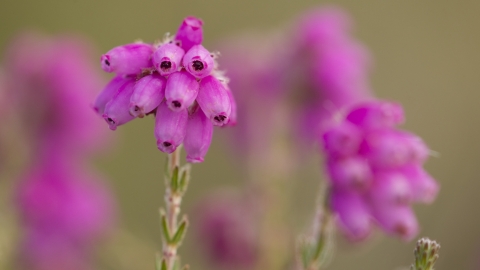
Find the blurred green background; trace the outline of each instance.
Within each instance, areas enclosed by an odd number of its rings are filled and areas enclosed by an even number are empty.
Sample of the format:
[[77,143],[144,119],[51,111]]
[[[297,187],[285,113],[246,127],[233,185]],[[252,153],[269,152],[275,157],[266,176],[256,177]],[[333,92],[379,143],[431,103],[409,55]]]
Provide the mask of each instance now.
[[[439,241],[442,246],[437,269],[480,269],[480,178],[480,126],[480,105],[480,1],[414,0],[391,1],[379,0],[344,0],[334,2],[347,10],[356,22],[356,36],[371,50],[376,65],[371,84],[379,97],[398,101],[403,104],[407,115],[405,128],[419,134],[432,149],[440,153],[439,157],[430,159],[425,168],[441,183],[440,195],[432,206],[415,206],[421,227],[420,236],[427,236]],[[326,2],[301,0],[237,1],[218,0],[188,1],[63,0],[24,1],[2,0],[0,7],[0,51],[4,51],[10,39],[20,31],[34,28],[51,35],[74,32],[86,36],[98,47],[99,55],[113,47],[140,38],[148,42],[163,37],[165,32],[175,32],[184,17],[190,14],[202,18],[205,23],[205,45],[212,51],[221,40],[246,31],[271,31],[287,25],[303,12]],[[165,155],[156,149],[153,133],[153,118],[147,118],[134,121],[116,131],[116,142],[111,152],[96,159],[97,168],[107,175],[119,201],[121,212],[121,235],[113,243],[117,250],[106,255],[99,260],[117,261],[112,265],[125,265],[121,268],[104,265],[108,269],[154,269],[153,258],[155,251],[161,249],[158,208],[163,202],[163,179],[161,174]],[[378,234],[365,243],[350,245],[339,239],[334,260],[328,269],[397,269],[413,262],[413,242],[407,243]],[[216,129],[213,145],[203,164],[193,166],[193,178],[183,209],[190,214],[199,198],[218,186],[241,186],[243,173],[226,144],[224,130]],[[313,212],[316,193],[321,177],[320,166],[313,161],[308,166],[308,175],[293,180],[296,193],[293,218],[296,232],[304,231]],[[190,232],[180,251],[184,261],[192,265],[192,269],[207,269],[200,259],[201,245]]]

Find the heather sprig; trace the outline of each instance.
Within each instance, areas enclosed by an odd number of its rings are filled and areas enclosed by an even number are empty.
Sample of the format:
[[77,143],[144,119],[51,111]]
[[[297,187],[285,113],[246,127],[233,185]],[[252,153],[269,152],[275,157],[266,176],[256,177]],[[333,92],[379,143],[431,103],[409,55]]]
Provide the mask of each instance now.
[[[35,270],[57,270],[62,269],[83,270],[92,267],[93,249],[112,227],[115,220],[115,203],[108,189],[89,168],[83,165],[93,150],[98,151],[105,141],[104,129],[97,125],[96,117],[89,109],[89,103],[94,96],[91,90],[101,86],[101,80],[89,61],[89,48],[83,39],[75,38],[47,38],[38,34],[29,33],[16,38],[10,47],[6,58],[4,94],[8,96],[10,105],[1,118],[12,120],[16,125],[10,125],[16,138],[27,151],[20,176],[15,184],[14,200],[23,234],[19,241],[17,259],[20,267]],[[11,156],[19,153],[17,149]]]
[[[98,96],[94,103],[94,110],[105,119],[109,126],[113,130],[137,117],[142,118],[146,115],[152,114],[156,116],[155,127],[155,134],[158,150],[167,153],[171,153],[184,142],[186,146],[187,160],[192,163],[203,162],[211,141],[211,125],[220,126],[236,124],[235,100],[228,86],[228,81],[218,69],[216,54],[209,51],[202,45],[203,35],[203,21],[194,17],[186,17],[175,36],[167,36],[163,41],[152,44],[139,41],[134,43],[116,47],[101,56],[101,64],[103,71],[117,74]],[[202,121],[205,115],[210,121]]]
[[415,263],[411,265],[411,270],[433,270],[435,263],[439,257],[439,252],[440,246],[435,240],[431,240],[428,238],[422,238],[418,240],[414,251]]
[[168,163],[165,170],[165,209],[160,209],[163,245],[162,255],[157,256],[157,270],[176,270],[182,268],[177,252],[185,235],[188,225],[186,215],[179,221],[180,206],[189,181],[190,165],[179,166],[180,147],[184,145],[187,163],[202,163],[211,143],[214,126],[234,125],[236,123],[235,100],[228,86],[228,80],[218,68],[215,54],[210,52],[202,45],[203,37],[203,21],[194,17],[186,17],[174,36],[166,35],[163,41],[153,44],[138,42],[116,47],[101,56],[101,66],[104,71],[117,74],[98,96],[94,103],[94,110],[105,119],[112,130],[134,119],[153,114],[155,118],[154,133],[158,149],[163,152],[169,154]]

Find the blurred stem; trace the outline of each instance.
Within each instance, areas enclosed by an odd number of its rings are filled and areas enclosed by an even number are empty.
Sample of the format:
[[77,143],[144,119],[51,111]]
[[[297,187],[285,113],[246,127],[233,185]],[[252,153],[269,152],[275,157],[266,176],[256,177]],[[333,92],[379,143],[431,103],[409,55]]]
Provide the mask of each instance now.
[[333,230],[333,221],[334,223],[333,215],[330,210],[329,201],[329,190],[322,187],[318,200],[316,214],[313,223],[311,235],[303,235],[298,238],[297,243],[297,269],[306,270],[317,270],[326,265],[332,256],[333,246],[333,239],[334,235]]
[[163,256],[159,256],[157,259],[157,270],[175,270],[180,269],[180,261],[177,252],[186,233],[188,222],[186,216],[184,216],[179,224],[178,219],[181,208],[181,203],[189,182],[190,170],[190,166],[186,165],[180,168],[180,157],[181,147],[178,147],[175,151],[168,156],[168,160],[165,169],[165,183],[166,187],[165,192],[165,209],[167,210],[160,209],[161,222],[163,239]]
[[272,136],[268,142],[262,142],[269,146],[262,145],[255,148],[262,150],[251,154],[249,167],[251,172],[250,181],[255,194],[260,198],[262,207],[260,222],[259,245],[259,260],[255,268],[260,270],[269,269],[284,269],[288,262],[291,244],[291,233],[289,227],[289,221],[287,213],[289,206],[289,199],[292,174],[292,156],[289,141],[287,137],[288,131],[287,123],[289,123],[288,118],[283,106],[279,106],[272,114],[270,119],[272,128],[271,132]]

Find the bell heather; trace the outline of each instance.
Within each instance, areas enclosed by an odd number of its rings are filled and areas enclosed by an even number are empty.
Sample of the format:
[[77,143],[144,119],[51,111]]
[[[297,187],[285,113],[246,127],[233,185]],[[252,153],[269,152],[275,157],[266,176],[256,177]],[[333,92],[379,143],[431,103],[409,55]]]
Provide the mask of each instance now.
[[[250,143],[256,149],[274,136],[266,137],[274,118],[265,119],[265,114],[287,105],[293,120],[290,127],[296,137],[295,148],[301,145],[311,146],[315,142],[320,143],[325,159],[324,167],[329,177],[329,192],[327,205],[339,219],[340,226],[352,240],[365,239],[374,223],[387,232],[408,240],[415,236],[418,230],[418,225],[410,205],[415,202],[432,202],[439,189],[438,184],[422,167],[430,151],[420,137],[397,128],[405,122],[403,107],[398,103],[375,99],[370,87],[369,76],[372,66],[369,52],[351,36],[352,22],[348,15],[339,8],[329,7],[310,12],[302,17],[295,27],[293,35],[287,35],[278,40],[272,40],[268,47],[272,53],[255,54],[263,48],[256,37],[254,44],[236,41],[230,54],[224,52],[231,81],[239,100],[239,113],[251,121],[242,121],[236,132],[238,136],[245,137],[241,150],[245,150]],[[284,62],[295,63],[283,69],[277,62],[279,58]],[[288,51],[283,51],[271,44],[287,44]],[[307,148],[297,151],[304,156]],[[265,91],[271,89],[272,95],[265,95]],[[282,104],[282,97],[289,102]]]
[[[168,38],[159,44],[134,43],[116,47],[111,50],[101,57],[102,68],[107,72],[112,72],[117,74],[98,96],[95,102],[94,108],[105,120],[112,130],[134,119],[149,114],[156,115],[155,133],[159,150],[170,154],[184,141],[186,122],[182,119],[197,119],[197,117],[185,117],[197,111],[190,108],[198,106],[213,124],[217,126],[236,123],[236,112],[232,110],[232,106],[235,102],[234,98],[227,85],[228,81],[218,72],[216,62],[213,54],[203,47],[203,22],[199,19],[192,17],[185,18],[176,35]],[[189,140],[194,140],[195,135],[205,139],[200,143],[202,150],[198,151],[191,147],[186,147],[187,155],[189,151],[194,151],[191,161],[198,162],[202,161],[207,152],[211,136],[205,136],[201,133],[188,134]],[[191,132],[200,132],[198,128],[190,128]],[[235,118],[232,122],[230,120],[232,114]],[[172,113],[164,110],[169,109]]]
[[[91,90],[101,86],[101,81],[91,65],[85,59],[89,58],[88,48],[83,40],[75,38],[64,38],[50,39],[34,34],[26,34],[16,39],[11,46],[6,58],[6,71],[8,75],[5,84],[5,91],[14,105],[6,112],[8,117],[14,117],[19,122],[20,134],[27,134],[24,143],[29,153],[24,172],[17,184],[15,200],[24,234],[20,240],[18,258],[22,268],[36,270],[87,269],[91,267],[93,249],[109,230],[114,220],[114,202],[108,191],[94,175],[87,173],[88,169],[80,165],[91,151],[104,144],[106,135],[101,127],[96,125],[95,115],[89,110],[89,104],[93,97]],[[105,104],[105,97],[100,97],[94,107],[101,112]],[[121,79],[116,78],[112,84],[124,83]],[[104,96],[112,95],[110,88]]]

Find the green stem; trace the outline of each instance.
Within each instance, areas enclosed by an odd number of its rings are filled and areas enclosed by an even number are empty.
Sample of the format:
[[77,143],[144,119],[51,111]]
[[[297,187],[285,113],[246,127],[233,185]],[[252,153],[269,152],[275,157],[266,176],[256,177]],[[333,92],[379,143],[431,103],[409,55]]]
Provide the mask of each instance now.
[[180,268],[179,256],[177,255],[178,249],[186,233],[188,221],[185,215],[179,223],[178,220],[181,208],[181,203],[189,181],[189,176],[190,166],[186,165],[180,168],[180,157],[181,147],[178,147],[174,152],[169,155],[165,171],[165,183],[166,187],[165,192],[165,210],[161,209],[160,211],[163,241],[163,256],[157,257],[157,270],[175,270]]

